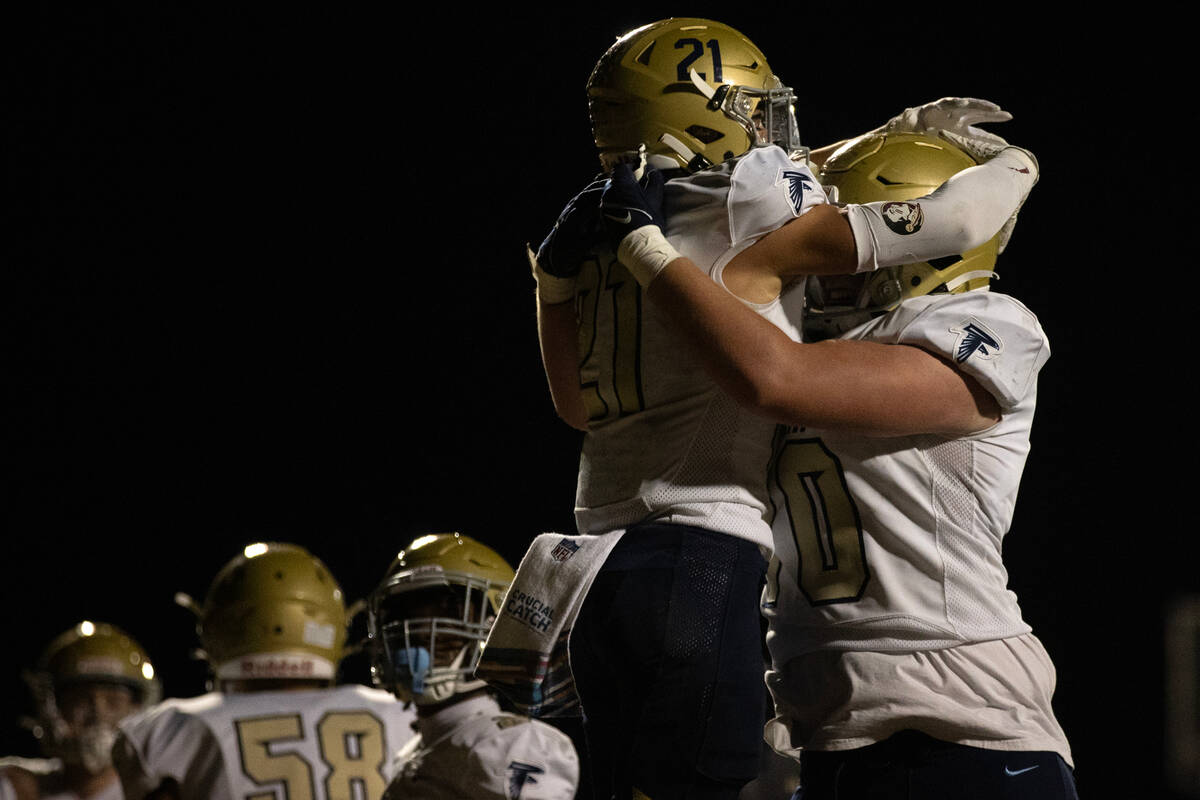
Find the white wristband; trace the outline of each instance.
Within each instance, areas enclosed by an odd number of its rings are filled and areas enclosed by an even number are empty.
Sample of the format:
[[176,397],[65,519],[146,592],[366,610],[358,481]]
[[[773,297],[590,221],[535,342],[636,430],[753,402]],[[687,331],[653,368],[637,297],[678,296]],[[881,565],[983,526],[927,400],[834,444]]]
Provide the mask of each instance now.
[[671,246],[657,225],[646,225],[627,234],[620,243],[617,252],[618,259],[634,276],[643,288],[647,287],[669,263],[681,257],[680,253]]
[[548,305],[562,303],[574,299],[576,287],[576,277],[557,277],[543,271],[537,261],[535,254],[527,243],[527,255],[530,262],[532,273],[537,285],[537,296],[541,302]]

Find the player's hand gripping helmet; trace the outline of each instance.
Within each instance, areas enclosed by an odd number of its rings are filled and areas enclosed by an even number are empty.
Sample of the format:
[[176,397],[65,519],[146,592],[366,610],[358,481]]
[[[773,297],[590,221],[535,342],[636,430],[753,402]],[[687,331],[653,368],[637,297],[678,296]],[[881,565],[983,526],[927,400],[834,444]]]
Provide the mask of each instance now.
[[[959,171],[977,165],[975,159],[939,137],[916,133],[873,133],[852,140],[829,156],[821,171],[821,184],[836,187],[839,202],[862,204],[884,201],[883,212],[886,224],[896,229],[921,225],[921,205],[905,202],[929,194]],[[935,292],[959,293],[974,290],[987,290],[997,258],[999,234],[983,244],[962,254],[854,275],[808,279],[807,318],[816,329],[838,318],[852,318],[855,325],[876,313],[892,309],[905,299]]]
[[422,705],[440,703],[460,693],[484,687],[484,682],[474,678],[474,671],[491,626],[515,573],[510,565],[491,548],[458,533],[443,533],[417,537],[398,554],[368,601],[368,625],[373,679],[403,700]]
[[777,144],[790,153],[802,150],[793,111],[794,95],[772,72],[762,52],[744,35],[724,24],[700,18],[672,18],[648,24],[624,34],[598,61],[586,85],[594,138],[606,171],[619,161],[633,159],[643,144],[651,164],[660,168],[685,167],[695,171],[740,155],[757,145]]
[[251,543],[217,573],[198,612],[197,630],[205,656],[219,681],[264,679],[333,680],[344,653],[348,623],[343,592],[326,566],[303,547],[286,543]]
[[161,687],[145,650],[128,634],[113,625],[83,621],[56,637],[47,648],[33,671],[26,674],[39,716],[32,728],[48,756],[61,758],[64,762],[81,767],[90,774],[98,774],[111,765],[111,750],[117,734],[116,723],[127,715],[157,702],[161,696]]

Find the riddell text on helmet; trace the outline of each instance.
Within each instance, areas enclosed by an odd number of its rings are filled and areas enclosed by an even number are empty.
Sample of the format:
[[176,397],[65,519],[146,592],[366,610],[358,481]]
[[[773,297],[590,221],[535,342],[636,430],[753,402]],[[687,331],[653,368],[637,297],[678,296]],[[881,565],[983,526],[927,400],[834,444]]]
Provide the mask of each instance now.
[[247,678],[294,677],[307,677],[314,676],[314,664],[310,661],[300,661],[283,659],[275,660],[256,661],[247,659],[240,662],[240,669],[242,676]]

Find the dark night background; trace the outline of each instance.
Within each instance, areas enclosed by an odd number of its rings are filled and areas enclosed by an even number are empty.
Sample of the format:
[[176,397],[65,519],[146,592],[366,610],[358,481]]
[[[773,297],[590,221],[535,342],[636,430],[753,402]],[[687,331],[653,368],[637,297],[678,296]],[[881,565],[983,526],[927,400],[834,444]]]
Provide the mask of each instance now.
[[[1180,411],[1153,355],[1173,338],[1164,301],[1193,281],[1179,268],[1166,280],[1150,237],[1135,251],[1127,237],[1180,230],[1162,190],[1178,161],[1154,156],[1153,126],[1172,122],[1133,24],[1118,32],[1083,21],[1051,24],[1026,11],[950,9],[882,20],[854,7],[803,20],[792,6],[702,4],[576,13],[516,7],[409,14],[328,8],[271,13],[241,9],[43,12],[4,26],[3,153],[7,197],[0,276],[0,396],[4,397],[2,603],[0,753],[33,754],[15,719],[29,710],[20,675],[53,636],[85,617],[122,625],[150,651],[171,696],[203,691],[204,668],[187,657],[195,642],[190,616],[171,602],[176,590],[201,597],[214,572],[250,540],[273,539],[303,543],[331,567],[352,600],[368,592],[396,551],[417,534],[455,529],[493,545],[515,565],[536,532],[570,529],[578,437],[554,418],[538,358],[524,242],[540,240],[565,201],[596,171],[583,88],[592,64],[620,32],[666,15],[714,17],[748,34],[797,93],[802,137],[814,147],[876,127],[903,108],[948,95],[990,98],[1015,116],[992,130],[1038,154],[1043,171],[1000,266],[998,290],[1020,297],[1042,320],[1054,352],[1042,374],[1032,450],[1006,552],[1013,589],[1060,671],[1056,707],[1074,749],[1083,798],[1168,796],[1163,788],[1163,611],[1171,597],[1200,590],[1184,514],[1168,514],[1188,476],[1164,456],[1184,443],[1168,424]],[[1172,50],[1161,30],[1152,57]]]

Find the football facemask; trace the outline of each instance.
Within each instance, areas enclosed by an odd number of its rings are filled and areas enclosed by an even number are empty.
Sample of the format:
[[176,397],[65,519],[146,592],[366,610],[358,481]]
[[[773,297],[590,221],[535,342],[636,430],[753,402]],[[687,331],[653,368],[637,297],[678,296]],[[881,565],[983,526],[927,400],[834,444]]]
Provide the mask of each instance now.
[[373,680],[405,701],[422,705],[435,704],[486,685],[473,675],[503,595],[513,577],[513,569],[493,550],[460,534],[437,534],[418,538],[395,558],[384,579],[372,594],[368,606],[368,638],[371,655]]
[[397,695],[420,704],[441,702],[458,693],[478,688],[484,684],[474,678],[474,672],[494,615],[487,601],[488,582],[467,576],[443,573],[444,582],[432,587],[418,588],[425,581],[418,577],[407,589],[399,585],[393,587],[397,591],[377,609],[381,665],[384,682]]

